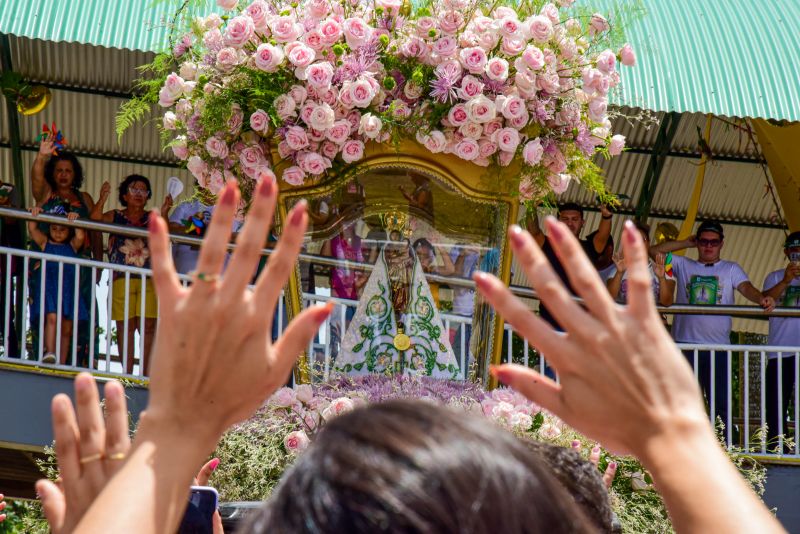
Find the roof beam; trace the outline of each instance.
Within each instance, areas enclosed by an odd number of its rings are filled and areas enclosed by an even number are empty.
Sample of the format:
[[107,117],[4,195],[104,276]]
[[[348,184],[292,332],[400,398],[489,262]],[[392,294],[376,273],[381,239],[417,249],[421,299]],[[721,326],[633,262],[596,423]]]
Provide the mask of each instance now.
[[[757,158],[736,156],[717,155],[715,154],[712,159],[715,161],[734,162],[739,163],[760,164],[761,160]],[[702,154],[698,153],[688,152],[668,151],[665,157],[670,157],[688,159],[702,159]],[[628,147],[623,154],[628,153],[647,155],[652,154],[653,149],[644,147]]]
[[[69,151],[73,154],[79,157],[84,158],[118,162],[123,163],[171,168],[183,168],[179,163],[165,160],[151,160],[140,158],[111,154],[99,154],[77,151]],[[21,151],[38,152],[38,147],[29,145],[20,146]],[[0,148],[12,148],[11,144],[6,142],[0,142]]]
[[665,115],[660,126],[647,170],[642,184],[636,209],[636,219],[645,222],[649,215],[653,198],[663,169],[681,120],[681,113],[672,112]]

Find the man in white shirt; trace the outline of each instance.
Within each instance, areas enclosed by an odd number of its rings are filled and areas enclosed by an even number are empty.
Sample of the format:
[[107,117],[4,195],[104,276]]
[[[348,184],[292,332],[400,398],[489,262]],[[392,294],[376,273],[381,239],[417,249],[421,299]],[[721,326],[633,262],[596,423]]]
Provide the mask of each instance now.
[[[794,352],[769,353],[766,375],[766,415],[768,430],[768,436],[771,441],[779,435],[786,433],[786,417],[793,390],[798,381]],[[789,234],[784,245],[784,252],[790,263],[784,268],[776,270],[768,274],[764,282],[764,294],[774,298],[782,308],[800,308],[800,231]],[[772,346],[795,347],[800,351],[800,318],[786,317],[770,317],[769,322],[769,331],[768,344]],[[781,387],[780,396],[778,389],[779,380],[778,371],[781,367]]]
[[[747,275],[738,263],[722,260],[720,256],[724,241],[723,225],[716,221],[704,221],[698,228],[696,235],[686,240],[666,242],[651,248],[651,253],[666,253],[696,246],[698,251],[698,261],[681,256],[673,255],[673,270],[677,283],[676,304],[709,305],[734,305],[735,290],[739,291],[744,297],[769,311],[774,308],[775,302],[773,298],[765,295],[752,285]],[[698,378],[715,416],[727,422],[728,398],[727,392],[730,374],[726,351],[699,350],[697,354]],[[712,345],[729,345],[732,325],[732,317],[724,315],[678,315],[673,319],[672,334],[677,343],[686,343]],[[714,399],[711,398],[711,361],[714,357]],[[690,364],[694,367],[694,350],[683,351]]]

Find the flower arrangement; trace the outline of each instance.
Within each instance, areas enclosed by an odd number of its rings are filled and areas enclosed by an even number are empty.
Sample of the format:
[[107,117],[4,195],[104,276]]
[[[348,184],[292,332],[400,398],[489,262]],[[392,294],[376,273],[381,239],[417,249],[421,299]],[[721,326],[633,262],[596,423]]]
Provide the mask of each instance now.
[[477,0],[427,1],[413,9],[407,0],[252,0],[216,0],[225,13],[192,19],[190,30],[178,37],[169,53],[158,57],[149,68],[156,76],[140,83],[145,95],[123,107],[118,118],[118,133],[144,114],[142,104],[157,103],[164,109],[162,126],[166,142],[204,188],[216,194],[228,179],[237,178],[247,198],[255,182],[274,176],[272,155],[275,151],[284,162],[281,180],[296,186],[362,160],[367,144],[414,139],[432,153],[448,153],[480,166],[497,168],[520,164],[519,195],[530,202],[565,190],[573,179],[608,198],[593,156],[599,152],[609,157],[622,153],[625,137],[612,134],[607,95],[620,81],[618,65],[634,66],[637,56],[628,44],[612,51],[609,22],[602,14],[576,10],[571,0],[484,3]]

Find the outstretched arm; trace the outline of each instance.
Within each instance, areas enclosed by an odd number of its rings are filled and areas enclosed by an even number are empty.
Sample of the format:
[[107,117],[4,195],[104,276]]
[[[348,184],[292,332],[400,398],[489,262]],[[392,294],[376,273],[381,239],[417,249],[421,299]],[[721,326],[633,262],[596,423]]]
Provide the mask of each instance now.
[[764,294],[752,285],[748,280],[740,284],[737,288],[740,293],[746,298],[752,302],[762,307],[767,311],[771,311],[775,306],[775,299],[772,297]]
[[650,250],[650,254],[653,255],[660,253],[667,253],[682,250],[696,246],[695,236],[690,236],[688,239],[684,240],[667,241],[660,244],[651,246]]
[[538,211],[534,208],[533,210],[526,213],[525,222],[526,229],[531,235],[535,241],[540,247],[544,245],[545,237],[544,233],[542,231],[538,217]]
[[47,163],[51,157],[54,145],[54,140],[55,134],[49,133],[41,141],[39,150],[33,164],[31,172],[31,189],[34,200],[38,203],[44,202],[51,193],[50,185],[45,181],[44,171]]
[[560,384],[526,367],[506,364],[492,369],[499,382],[509,385],[586,435],[606,444],[612,451],[634,453],[651,472],[678,532],[784,532],[781,526],[745,482],[718,443],[705,412],[700,391],[691,369],[663,326],[654,304],[646,251],[638,231],[631,222],[626,223],[622,240],[628,271],[628,307],[615,306],[577,240],[564,225],[552,219],[547,220],[548,236],[585,306],[575,302],[531,236],[516,227],[509,236],[518,261],[567,335],[559,334],[521,303],[497,278],[481,272],[474,278],[484,296],[512,326],[538,349],[549,355],[560,379]]
[[612,220],[613,214],[607,206],[602,205],[600,209],[601,216],[601,220],[593,239],[593,245],[596,252],[601,253],[605,250],[611,233],[612,225]]

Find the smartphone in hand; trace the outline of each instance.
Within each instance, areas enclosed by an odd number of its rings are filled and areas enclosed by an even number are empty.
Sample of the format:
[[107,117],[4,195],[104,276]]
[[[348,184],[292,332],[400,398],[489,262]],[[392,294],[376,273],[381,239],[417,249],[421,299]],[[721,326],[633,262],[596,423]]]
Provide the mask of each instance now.
[[190,492],[189,503],[178,531],[179,534],[213,534],[213,517],[214,513],[217,509],[218,499],[218,493],[214,488],[203,486],[192,486]]

